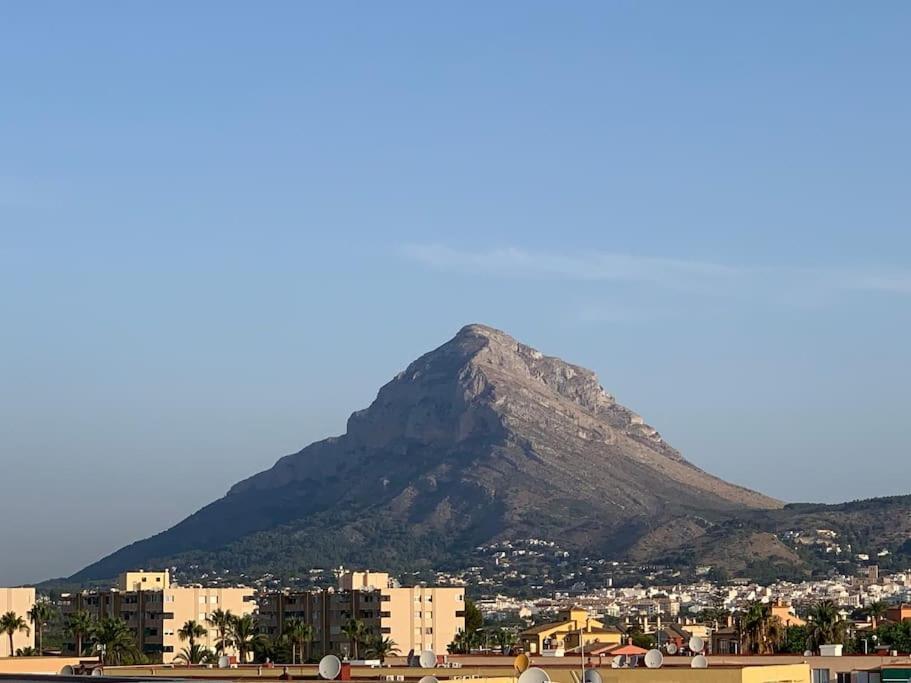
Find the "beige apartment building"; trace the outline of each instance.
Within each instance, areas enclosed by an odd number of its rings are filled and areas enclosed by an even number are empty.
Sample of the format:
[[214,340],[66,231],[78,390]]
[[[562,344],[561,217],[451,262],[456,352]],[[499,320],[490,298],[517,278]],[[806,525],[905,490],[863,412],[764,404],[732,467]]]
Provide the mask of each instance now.
[[36,590],[32,587],[10,588],[0,588],[0,615],[11,612],[22,618],[29,626],[28,632],[18,632],[13,635],[13,651],[9,651],[9,637],[5,634],[0,635],[0,657],[8,657],[14,655],[17,649],[29,647],[35,647],[35,634],[27,615],[34,605],[36,600]]
[[[313,625],[316,634],[310,652],[304,655],[314,658],[329,653],[354,656],[353,646],[342,630],[346,622],[353,618],[363,622],[370,636],[388,638],[395,642],[400,654],[430,650],[442,655],[465,624],[464,588],[443,587],[395,587],[386,572],[346,572],[339,578],[339,589],[270,593],[259,597],[259,620],[261,632],[274,636],[280,634],[289,619],[301,619]],[[364,659],[365,647],[359,646],[358,657]]]
[[[160,656],[163,663],[170,663],[188,643],[180,641],[177,632],[187,621],[194,620],[208,629],[206,635],[196,641],[201,645],[214,650],[219,633],[206,622],[213,611],[220,609],[238,615],[254,613],[255,604],[253,588],[208,588],[197,586],[180,587],[171,585],[166,572],[129,572],[119,578],[118,584],[121,588],[61,595],[61,606],[64,617],[78,610],[85,610],[97,619],[108,617],[122,617],[133,632],[142,651],[153,658]],[[65,643],[65,650],[72,652],[75,648],[75,643]],[[125,586],[139,586],[139,589],[121,590]],[[227,654],[237,654],[229,649]],[[157,588],[164,584],[168,588]]]

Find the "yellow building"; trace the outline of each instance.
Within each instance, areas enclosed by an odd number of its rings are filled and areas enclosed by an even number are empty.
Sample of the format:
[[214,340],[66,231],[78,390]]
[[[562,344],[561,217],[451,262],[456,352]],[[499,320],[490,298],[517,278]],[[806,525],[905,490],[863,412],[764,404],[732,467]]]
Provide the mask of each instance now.
[[170,586],[169,570],[148,572],[143,570],[129,571],[119,574],[117,586],[120,591],[157,590],[168,589]]
[[[261,630],[271,636],[281,634],[288,619],[300,619],[314,626],[315,636],[307,656],[312,658],[329,653],[354,656],[356,649],[342,630],[347,620],[356,619],[362,622],[370,636],[388,638],[395,642],[399,653],[403,655],[411,651],[432,650],[438,654],[445,654],[448,646],[465,626],[464,589],[447,587],[394,587],[385,572],[348,572],[339,576],[339,589],[269,593],[259,598],[259,619]],[[358,658],[364,659],[365,648],[362,643],[358,648]]]
[[27,623],[29,627],[27,632],[23,631],[13,634],[13,649],[10,653],[9,638],[4,633],[0,638],[0,657],[8,657],[15,654],[17,649],[35,646],[35,636],[34,629],[29,622],[27,614],[35,604],[36,594],[34,587],[23,587],[19,588],[0,588],[0,615],[13,612]]
[[606,645],[622,643],[622,634],[619,629],[592,618],[586,610],[578,607],[574,607],[561,613],[557,621],[532,627],[519,634],[519,640],[525,651],[530,654],[559,653],[563,651],[597,643]]
[[[205,636],[196,640],[201,645],[214,650],[218,637],[217,630],[206,621],[217,608],[238,615],[253,613],[255,606],[253,588],[215,588],[171,586],[165,589],[151,589],[122,591],[116,589],[61,595],[61,607],[64,618],[78,610],[85,610],[98,620],[104,617],[121,617],[134,634],[142,652],[154,659],[160,657],[163,663],[170,663],[188,643],[180,641],[177,632],[187,621],[194,620],[208,629]],[[75,650],[75,643],[65,643],[65,649],[71,652]],[[153,581],[157,573],[149,573]],[[236,654],[230,648],[227,654]]]
[[[710,666],[706,669],[693,669],[688,666],[664,666],[658,669],[648,669],[644,667],[628,669],[599,668],[598,671],[604,683],[811,683],[811,670],[807,663],[796,664]],[[568,669],[548,668],[545,663],[542,667],[549,673],[552,680],[558,683],[577,683],[578,672]]]

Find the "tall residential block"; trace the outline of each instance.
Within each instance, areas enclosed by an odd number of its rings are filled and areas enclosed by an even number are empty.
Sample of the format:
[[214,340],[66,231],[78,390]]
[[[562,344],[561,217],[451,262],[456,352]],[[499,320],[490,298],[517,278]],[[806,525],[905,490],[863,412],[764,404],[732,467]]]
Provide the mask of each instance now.
[[27,623],[28,631],[18,631],[13,634],[13,648],[11,653],[7,634],[0,635],[0,657],[7,657],[15,654],[16,650],[28,647],[35,647],[35,634],[33,626],[29,621],[27,614],[35,604],[36,598],[35,587],[21,587],[19,588],[0,588],[0,615],[13,612]]

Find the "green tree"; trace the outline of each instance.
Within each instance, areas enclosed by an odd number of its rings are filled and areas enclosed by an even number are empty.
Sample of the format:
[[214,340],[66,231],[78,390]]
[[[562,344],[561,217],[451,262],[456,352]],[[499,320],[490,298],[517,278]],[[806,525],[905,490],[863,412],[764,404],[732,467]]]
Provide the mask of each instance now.
[[517,641],[517,634],[513,629],[503,628],[498,628],[494,634],[494,639],[502,654],[508,654]]
[[297,655],[299,663],[303,663],[305,648],[309,659],[310,644],[314,635],[314,627],[303,619],[295,618],[289,620],[285,623],[283,634],[292,644],[292,664],[295,664],[295,655]]
[[783,641],[785,628],[779,617],[772,615],[771,606],[760,602],[753,602],[741,619],[741,651],[745,654],[751,654],[762,655],[773,654]]
[[217,657],[211,650],[201,645],[195,643],[182,648],[180,652],[175,656],[175,660],[188,666],[195,664],[199,664],[214,663]]
[[480,611],[472,600],[466,597],[465,600],[465,631],[470,633],[478,630],[483,627],[483,616]]
[[45,600],[37,600],[27,614],[27,616],[34,627],[37,643],[37,650],[39,653],[43,652],[43,638],[44,630],[48,623],[53,619],[55,612],[51,604]]
[[95,626],[95,620],[86,610],[78,610],[67,617],[66,630],[75,640],[75,650],[77,656],[82,656],[84,640],[91,634],[92,630]]
[[239,659],[242,664],[248,662],[248,655],[263,638],[258,632],[258,627],[256,622],[252,615],[248,614],[234,616],[231,620],[228,636],[237,650]]
[[39,653],[35,648],[29,646],[22,648],[18,648],[15,653],[15,656],[20,657],[37,656]]
[[363,622],[357,619],[351,618],[342,626],[341,631],[347,636],[352,646],[352,658],[358,660],[358,650],[359,644],[363,643],[366,639],[367,634],[367,630]]
[[785,630],[783,639],[779,650],[781,653],[796,654],[801,654],[807,649],[808,631],[806,626],[788,625]]
[[367,656],[373,658],[379,659],[381,664],[384,665],[386,657],[399,654],[400,652],[398,646],[391,638],[377,635],[369,640],[367,650]]
[[904,621],[900,622],[889,622],[881,624],[877,630],[878,642],[900,652],[911,652],[911,621]]
[[222,655],[228,647],[232,646],[229,635],[231,623],[233,616],[230,610],[226,611],[218,608],[209,615],[206,620],[208,625],[217,630],[218,639],[215,645],[216,653]]
[[842,620],[838,606],[832,600],[822,600],[809,610],[807,627],[808,633],[808,649],[818,652],[820,645],[844,643],[846,636],[846,622]]
[[92,630],[91,635],[92,641],[100,652],[102,663],[119,665],[139,662],[143,659],[137,644],[137,638],[124,620],[116,617],[103,617]]
[[14,653],[13,638],[16,633],[21,632],[30,633],[30,628],[24,619],[11,610],[0,616],[0,633],[8,635],[10,655]]
[[191,651],[196,644],[197,638],[204,638],[207,633],[207,628],[195,620],[191,620],[185,621],[184,625],[177,631],[178,638],[182,642],[187,640]]
[[885,616],[889,605],[882,601],[875,601],[866,606],[864,613],[871,618],[871,629],[876,630],[880,619]]

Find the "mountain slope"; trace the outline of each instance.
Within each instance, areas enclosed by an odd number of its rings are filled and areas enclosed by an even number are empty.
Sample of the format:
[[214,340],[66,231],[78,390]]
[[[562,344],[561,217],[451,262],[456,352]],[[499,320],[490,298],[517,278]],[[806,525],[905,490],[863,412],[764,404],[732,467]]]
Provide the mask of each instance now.
[[126,568],[176,562],[251,564],[274,552],[276,562],[299,568],[340,561],[364,563],[366,555],[385,562],[406,564],[420,555],[430,563],[494,538],[559,537],[566,546],[602,553],[621,554],[643,536],[672,522],[687,520],[709,525],[750,510],[773,510],[783,507],[778,501],[711,476],[684,459],[658,432],[604,391],[593,372],[544,355],[495,329],[470,324],[444,345],[418,359],[381,389],[372,405],[350,416],[345,435],[317,442],[232,487],[229,493],[165,532],[123,548],[71,577],[75,581],[109,577]]

